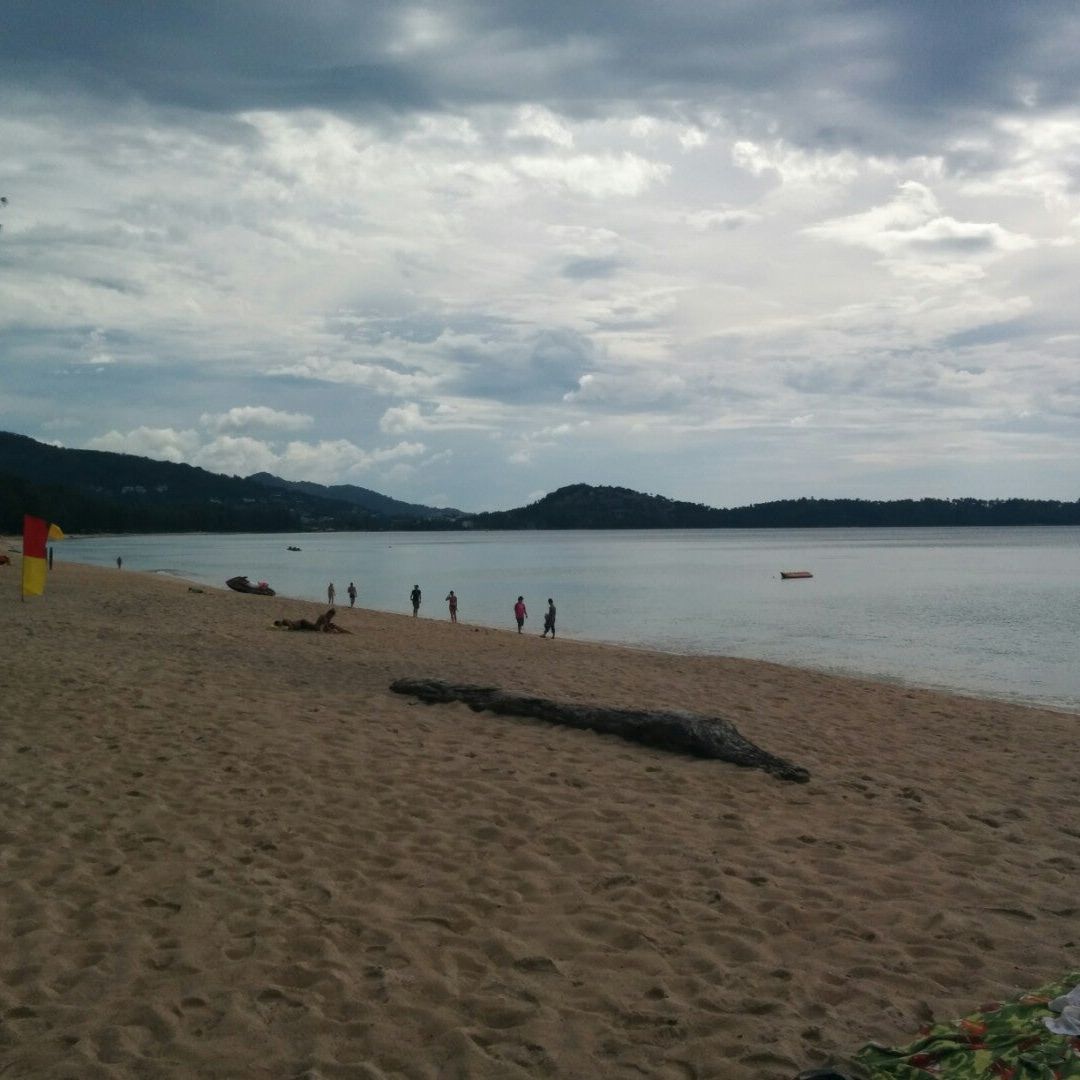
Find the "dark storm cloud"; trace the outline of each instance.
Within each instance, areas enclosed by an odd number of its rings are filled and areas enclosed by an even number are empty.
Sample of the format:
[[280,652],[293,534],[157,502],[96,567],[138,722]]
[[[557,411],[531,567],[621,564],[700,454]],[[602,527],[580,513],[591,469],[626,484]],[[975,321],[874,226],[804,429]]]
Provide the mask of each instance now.
[[911,350],[900,353],[883,351],[877,355],[853,360],[818,360],[788,373],[783,380],[784,385],[806,395],[827,397],[837,401],[862,397],[874,398],[881,403],[905,403],[936,408],[965,405],[976,406],[985,401],[985,394],[977,385],[989,372],[976,362],[963,360],[963,353],[932,352],[927,350]]
[[461,375],[448,386],[453,392],[484,398],[520,403],[557,402],[579,386],[579,378],[595,364],[596,355],[591,341],[573,331],[564,329],[550,329],[539,332],[532,340],[520,345],[508,344],[489,354],[479,355],[463,350],[454,357],[461,369]]
[[991,345],[1034,337],[1046,337],[1048,327],[1031,319],[1014,319],[1006,321],[977,326],[947,336],[940,341],[940,346],[947,349],[975,347]]
[[75,87],[96,97],[138,96],[159,104],[228,111],[255,108],[322,106],[331,108],[356,102],[381,102],[404,108],[431,105],[416,74],[408,66],[389,62],[382,53],[388,40],[388,14],[399,9],[393,4],[366,3],[362,9],[324,0],[300,4],[269,0],[242,0],[225,4],[200,0],[179,0],[165,4],[67,3],[60,0],[18,0],[5,16],[5,33],[0,36],[0,59],[5,81]]
[[604,279],[613,276],[623,265],[621,260],[613,257],[595,257],[593,258],[580,258],[568,261],[560,270],[561,276],[574,280]]
[[18,0],[7,5],[0,43],[0,79],[10,83],[73,87],[92,96],[133,96],[159,103],[213,111],[314,106],[345,111],[453,108],[488,102],[542,102],[570,114],[669,109],[690,117],[700,110],[782,114],[785,137],[804,143],[882,149],[932,143],[932,131],[1019,105],[1021,95],[1031,95],[1042,108],[1075,100],[1080,81],[1080,13],[1072,0],[982,0],[806,3],[802,0],[749,0],[719,4],[643,0],[447,1],[428,10],[448,30],[412,47],[402,21],[411,9],[400,3],[345,4],[338,0],[209,2],[174,0],[167,4],[68,3],[57,0]]

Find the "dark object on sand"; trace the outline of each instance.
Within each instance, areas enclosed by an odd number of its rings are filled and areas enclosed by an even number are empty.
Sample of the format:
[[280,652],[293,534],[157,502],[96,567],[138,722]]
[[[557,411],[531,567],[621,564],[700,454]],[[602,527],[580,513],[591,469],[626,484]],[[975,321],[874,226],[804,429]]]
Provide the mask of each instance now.
[[273,626],[294,631],[307,631],[331,633],[350,633],[352,632],[333,623],[333,619],[336,614],[336,609],[331,608],[313,622],[303,618],[294,620],[286,619],[275,620]]
[[192,586],[188,586],[188,593],[196,593],[201,594],[205,591],[203,589]]
[[810,571],[800,570],[802,571],[793,571],[781,572],[780,575],[781,579],[806,579],[814,577]]
[[227,580],[226,585],[231,589],[238,592],[269,596],[274,596],[275,592],[267,583],[263,582],[253,585],[246,576],[237,576]]
[[437,680],[400,679],[390,685],[392,692],[411,695],[429,704],[461,701],[476,711],[485,710],[497,713],[530,717],[577,728],[618,735],[628,740],[695,756],[722,760],[745,767],[759,768],[780,779],[803,783],[810,779],[809,771],[766,752],[742,736],[731,722],[717,717],[707,718],[684,712],[654,712],[617,709],[588,705],[562,703],[547,699],[514,695],[492,687],[448,684]]
[[10,565],[11,561],[9,556],[5,554],[0,554],[0,565]]

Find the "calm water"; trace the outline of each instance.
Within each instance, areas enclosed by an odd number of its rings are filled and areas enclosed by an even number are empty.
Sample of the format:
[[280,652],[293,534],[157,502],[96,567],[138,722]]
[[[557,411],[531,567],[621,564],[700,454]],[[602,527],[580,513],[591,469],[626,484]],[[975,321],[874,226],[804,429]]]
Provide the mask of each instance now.
[[[548,595],[557,601],[559,635],[675,650],[749,657],[993,696],[1044,702],[1080,711],[1080,528],[1034,528],[455,533],[378,533],[134,536],[69,540],[57,546],[57,558],[109,566],[122,554],[125,569],[168,572],[190,580],[219,586],[236,573],[267,581],[280,593],[276,600],[243,600],[267,605],[268,617],[287,612],[282,596],[325,601],[327,581],[335,582],[340,607],[350,578],[358,585],[360,606],[406,613],[414,582],[424,591],[421,617],[446,618],[446,592],[458,592],[460,621],[513,628],[512,605],[520,592],[531,610],[527,629],[539,635]],[[780,569],[810,569],[813,580],[781,581]]]

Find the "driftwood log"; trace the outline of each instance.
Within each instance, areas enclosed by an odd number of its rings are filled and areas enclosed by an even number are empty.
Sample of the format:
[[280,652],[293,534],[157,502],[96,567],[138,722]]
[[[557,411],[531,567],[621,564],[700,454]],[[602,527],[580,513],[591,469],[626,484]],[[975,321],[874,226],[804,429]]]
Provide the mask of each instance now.
[[576,728],[617,735],[631,741],[700,757],[723,760],[744,767],[759,768],[780,779],[801,783],[807,782],[811,776],[807,770],[763,750],[742,736],[731,722],[717,717],[704,717],[681,711],[661,712],[617,709],[590,705],[563,703],[548,699],[515,695],[493,687],[448,684],[437,680],[401,679],[390,684],[393,692],[414,696],[429,704],[463,702],[476,711],[485,710],[497,713],[535,718]]

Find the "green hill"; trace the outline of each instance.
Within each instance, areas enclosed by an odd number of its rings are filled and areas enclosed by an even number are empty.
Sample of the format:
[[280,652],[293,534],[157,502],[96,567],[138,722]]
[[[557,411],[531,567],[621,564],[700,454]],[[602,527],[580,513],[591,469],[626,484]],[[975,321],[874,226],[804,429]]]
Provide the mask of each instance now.
[[718,509],[617,487],[576,484],[558,489],[526,507],[476,515],[471,520],[472,527],[485,529],[670,528],[748,528],[961,526],[986,525],[1080,525],[1080,500],[1074,503],[1023,499],[983,500],[971,498],[876,501],[872,500],[805,498],[764,503],[730,509]]
[[0,433],[0,531],[20,532],[24,512],[57,522],[68,532],[296,531],[307,529],[366,529],[386,527],[386,521],[360,507],[298,492],[275,490],[238,477],[228,477],[184,464],[169,463],[126,454],[53,447],[17,434]]
[[353,485],[336,485],[326,486],[306,481],[289,481],[265,472],[250,475],[247,479],[267,487],[296,492],[356,505],[373,514],[390,518],[423,521],[437,520],[452,521],[465,516],[461,511],[450,508],[437,508],[424,505],[407,503],[365,488]]
[[486,529],[576,529],[721,527],[728,512],[693,503],[675,501],[661,496],[644,494],[622,487],[597,486],[576,484],[560,488],[527,506],[506,511],[477,514],[472,519],[474,527]]
[[0,433],[0,532],[19,533],[24,512],[54,520],[69,532],[286,532],[320,530],[455,529],[600,529],[869,527],[1008,525],[1080,525],[1080,504],[1047,500],[918,499],[890,501],[800,498],[723,510],[613,486],[578,484],[562,487],[530,505],[505,511],[465,515],[456,510],[406,503],[361,487],[286,481],[263,472],[247,478],[223,476],[194,467],[124,454],[54,447],[17,434]]

